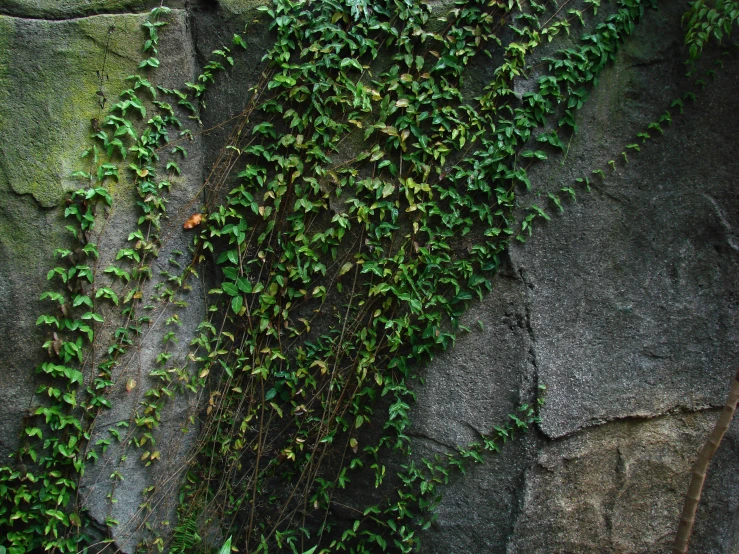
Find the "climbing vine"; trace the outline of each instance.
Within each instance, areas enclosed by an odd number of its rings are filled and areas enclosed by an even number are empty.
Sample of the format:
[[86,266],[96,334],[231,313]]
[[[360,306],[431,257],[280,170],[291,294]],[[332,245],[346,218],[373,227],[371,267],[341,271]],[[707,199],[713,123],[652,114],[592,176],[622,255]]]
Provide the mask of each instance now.
[[[261,74],[190,211],[183,228],[194,237],[188,252],[165,250],[173,230],[166,226],[169,191],[179,183],[188,143],[199,132],[208,91],[247,45],[239,34],[215,52],[196,79],[178,89],[156,86],[160,34],[166,32],[169,8],[154,8],[145,23],[144,59],[116,102],[99,89],[101,116],[94,121],[88,168],[75,173],[83,184],[64,207],[72,244],[56,251],[60,263],[47,274],[52,288],[41,296],[54,308],[37,321],[48,331],[47,358],[39,367],[38,403],[24,421],[22,445],[9,466],[0,468],[0,528],[7,553],[36,551],[79,552],[97,540],[99,549],[115,540],[91,535],[89,517],[80,507],[78,484],[88,464],[117,452],[121,465],[130,454],[147,466],[161,461],[156,432],[168,400],[183,395],[196,399],[191,422],[199,431],[180,484],[177,521],[165,530],[153,515],[169,488],[147,487],[135,522],[118,522],[112,517],[116,484],[126,477],[111,463],[108,526],[137,537],[139,551],[209,552],[229,537],[225,551],[300,553],[414,551],[449,478],[535,424],[543,396],[537,393],[505,421],[454,453],[428,460],[414,458],[407,433],[413,396],[412,385],[424,363],[454,345],[464,310],[488,291],[510,239],[526,240],[537,218],[549,219],[546,206],[519,207],[517,193],[531,189],[526,169],[564,151],[576,128],[576,112],[651,2],[624,0],[602,7],[600,1],[545,3],[492,0],[460,0],[438,14],[426,3],[397,0],[299,2],[277,0],[262,8],[275,38]],[[690,65],[694,65],[708,40],[728,37],[739,14],[735,3],[698,1],[685,16]],[[114,197],[109,186],[121,181],[137,193],[138,223],[110,261],[99,254]],[[193,281],[218,283],[207,292],[208,313],[193,337],[179,336],[180,311],[186,307]],[[117,390],[130,391],[150,383],[132,417],[102,430],[95,426]],[[159,325],[162,345],[143,377],[129,377],[124,368],[141,361],[140,342]],[[486,54],[495,66],[491,81],[480,91],[465,86],[464,70]],[[623,162],[683,107],[683,97],[624,149]],[[591,181],[585,176],[547,196],[557,210]],[[565,49],[538,51],[561,33],[582,35]],[[352,487],[379,489],[371,503],[351,501]],[[333,508],[340,503],[355,515],[338,517]],[[168,270],[157,261],[164,250],[170,256]],[[516,92],[522,80],[528,92]]]

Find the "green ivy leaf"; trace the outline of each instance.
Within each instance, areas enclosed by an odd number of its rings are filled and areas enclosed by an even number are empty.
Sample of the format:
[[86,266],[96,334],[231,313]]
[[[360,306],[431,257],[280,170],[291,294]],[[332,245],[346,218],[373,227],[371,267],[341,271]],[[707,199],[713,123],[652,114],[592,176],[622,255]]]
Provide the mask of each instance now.
[[235,297],[239,295],[239,291],[237,287],[237,286],[232,283],[224,282],[221,287],[224,292],[230,296]]

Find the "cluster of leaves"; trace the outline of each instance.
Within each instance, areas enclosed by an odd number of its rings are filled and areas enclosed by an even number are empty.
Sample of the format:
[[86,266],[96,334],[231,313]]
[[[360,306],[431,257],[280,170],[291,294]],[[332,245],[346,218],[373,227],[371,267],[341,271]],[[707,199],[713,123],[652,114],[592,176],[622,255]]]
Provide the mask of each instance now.
[[689,56],[688,63],[692,65],[698,60],[704,48],[712,39],[720,43],[725,39],[728,41],[736,24],[739,20],[739,3],[734,0],[695,0],[690,2],[690,6],[683,17],[683,24],[686,28],[685,43],[688,48]]
[[111,197],[102,185],[107,178],[113,175],[114,169],[101,167],[99,185],[73,194],[65,211],[67,216],[78,223],[67,227],[80,244],[75,250],[59,249],[55,252],[63,263],[48,272],[48,279],[60,281],[65,287],[65,293],[53,291],[44,292],[40,298],[53,302],[56,307],[54,313],[41,315],[36,323],[50,328],[50,337],[44,345],[50,358],[38,367],[41,383],[35,392],[47,401],[30,410],[24,422],[22,447],[14,454],[14,466],[0,468],[0,523],[8,553],[28,552],[41,544],[65,552],[76,552],[80,536],[69,531],[81,526],[81,518],[73,502],[77,489],[77,477],[83,473],[86,461],[94,458],[95,453],[84,448],[90,437],[87,416],[108,403],[101,392],[107,385],[109,375],[101,371],[86,388],[82,370],[87,350],[95,340],[94,323],[103,321],[95,304],[106,297],[106,289],[93,289],[93,272],[88,260],[95,260],[98,256],[97,248],[88,239],[95,220],[94,211],[97,204],[111,205]]
[[[520,100],[513,92],[513,79],[525,73],[528,52],[584,14],[573,11],[542,26],[535,12],[548,13],[543,6],[513,14],[514,3],[462,1],[446,16],[441,31],[428,30],[429,8],[400,2],[375,3],[357,12],[336,1],[310,6],[279,1],[266,10],[278,35],[268,70],[254,92],[261,104],[245,113],[224,150],[223,166],[244,166],[236,185],[217,178],[210,182],[207,223],[199,235],[198,248],[213,252],[224,280],[212,293],[225,298],[223,319],[203,326],[196,358],[206,373],[222,376],[210,393],[200,463],[192,468],[181,513],[183,522],[200,516],[239,538],[247,551],[290,550],[410,551],[418,545],[417,529],[428,525],[443,464],[409,465],[397,476],[387,474],[387,452],[409,453],[408,426],[414,371],[435,353],[453,345],[458,319],[471,300],[486,293],[508,239],[528,230],[540,209],[517,229],[513,214],[517,187],[530,187],[525,166],[564,145],[558,134],[573,131],[575,110],[582,106],[590,87],[644,11],[641,2],[627,1],[584,36],[580,44],[543,60],[548,70]],[[500,45],[498,34],[511,21],[522,41],[508,44],[492,85],[470,104],[462,94],[462,72],[475,57]],[[379,505],[357,508],[361,515],[348,524],[331,518],[332,505],[353,480],[366,482],[368,469],[376,488],[393,482],[393,490]],[[478,450],[460,450],[475,460]],[[537,138],[543,149],[530,149]]]

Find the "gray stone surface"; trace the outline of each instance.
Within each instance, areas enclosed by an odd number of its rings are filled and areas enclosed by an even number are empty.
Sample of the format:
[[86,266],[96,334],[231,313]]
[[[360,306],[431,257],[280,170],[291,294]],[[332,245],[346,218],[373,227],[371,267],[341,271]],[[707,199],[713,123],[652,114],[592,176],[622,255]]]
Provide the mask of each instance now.
[[[458,474],[452,477],[449,484],[443,490],[443,499],[436,512],[439,518],[421,535],[421,552],[426,554],[477,553],[504,553],[514,532],[514,527],[520,515],[528,467],[536,453],[539,442],[532,434],[517,438],[503,447],[499,455],[485,455],[485,463],[468,465],[464,475]],[[418,456],[432,457],[432,452],[439,452],[438,445],[415,437],[415,449]]]
[[[542,428],[550,437],[559,437],[583,427],[626,416],[659,414],[674,409],[697,409],[719,403],[739,350],[737,291],[737,201],[736,176],[739,172],[739,150],[732,131],[737,120],[737,60],[728,61],[723,75],[669,127],[665,124],[666,133],[645,145],[641,153],[628,152],[630,163],[624,164],[620,151],[654,120],[682,93],[683,52],[673,34],[666,33],[667,24],[679,29],[680,6],[660,12],[649,12],[615,65],[604,74],[579,118],[580,132],[572,142],[565,170],[542,167],[531,174],[535,189],[550,190],[572,184],[576,176],[590,175],[595,192],[580,194],[578,203],[569,205],[565,214],[540,227],[525,246],[510,249],[515,267],[530,286],[531,319],[539,377],[549,387]],[[598,167],[606,170],[605,182],[590,172]],[[606,163],[610,158],[619,160],[615,172]]]
[[[139,35],[140,18],[129,16],[88,18],[72,21],[49,22],[0,16],[0,248],[1,328],[4,339],[0,345],[0,357],[6,361],[7,379],[0,389],[0,399],[3,409],[0,456],[15,449],[22,415],[33,405],[35,368],[42,358],[43,330],[35,326],[36,317],[49,309],[50,303],[38,301],[40,294],[50,288],[45,275],[54,265],[54,249],[70,245],[59,205],[66,192],[80,186],[70,176],[71,172],[84,166],[78,161],[88,137],[90,120],[99,116],[97,71],[103,66],[103,51],[111,24],[116,23],[117,31],[110,35],[111,62],[107,64],[107,90],[120,90],[125,77],[135,70],[139,56],[129,37]],[[59,74],[65,76],[64,87],[60,86]]]
[[[23,415],[36,407],[34,369],[41,361],[46,329],[35,327],[36,316],[49,310],[49,303],[38,301],[41,292],[54,287],[46,282],[46,272],[54,265],[53,252],[68,243],[60,206],[69,191],[82,186],[69,174],[85,166],[79,157],[88,142],[91,118],[100,118],[98,70],[102,71],[105,45],[109,44],[103,91],[112,103],[140,62],[141,25],[146,15],[123,14],[85,17],[66,21],[49,21],[0,16],[0,126],[4,134],[0,149],[0,289],[2,296],[0,330],[4,339],[0,347],[0,356],[9,361],[0,395],[4,413],[0,425],[0,453],[3,457],[16,448]],[[162,461],[147,468],[139,460],[141,453],[126,440],[109,448],[98,464],[89,467],[80,485],[81,502],[101,529],[107,516],[123,523],[112,531],[122,552],[131,552],[141,536],[143,488],[156,485],[154,517],[171,520],[183,463],[196,433],[181,433],[197,405],[197,399],[185,396],[165,408],[156,436]],[[130,359],[124,360],[114,373],[115,386],[111,392],[112,411],[102,413],[95,425],[92,442],[110,437],[108,428],[120,422],[131,424],[146,390],[154,385],[148,374],[159,351],[166,318],[176,313],[169,308],[155,311],[156,318]],[[182,231],[182,224],[199,205],[203,166],[200,139],[187,143],[188,158],[177,161],[185,177],[173,176],[160,258],[153,266],[153,273],[175,268],[167,262],[174,250],[186,252],[192,237]],[[100,258],[95,267],[97,286],[110,282],[103,270],[110,265],[139,218],[132,182],[123,172],[119,183],[108,183],[115,200],[113,209],[101,215],[97,224]],[[163,67],[157,76],[158,83],[172,88],[197,76],[191,31],[185,10],[172,11],[159,54]],[[202,284],[195,280],[191,291],[180,298],[188,302],[187,308],[178,311],[180,342],[172,361],[185,367],[188,341],[205,315]],[[109,335],[120,323],[111,317],[96,330],[99,337]],[[126,477],[114,486],[109,476],[118,470]],[[129,378],[138,384],[132,391],[125,390]]]
[[[111,446],[100,462],[89,468],[81,482],[82,501],[93,518],[102,526],[108,516],[122,523],[112,529],[120,552],[133,552],[140,539],[146,535],[144,524],[173,520],[182,475],[198,429],[188,421],[198,410],[198,397],[182,393],[164,407],[160,422],[153,432],[156,443],[137,449],[129,439],[135,432],[134,418],[145,416],[141,404],[145,399],[145,392],[162,383],[148,374],[157,366],[155,358],[162,350],[162,335],[173,329],[180,343],[167,347],[173,355],[166,367],[188,367],[188,341],[196,335],[196,329],[206,316],[203,282],[190,278],[191,291],[178,294],[177,299],[188,303],[185,308],[164,307],[153,301],[155,281],[150,281],[143,292],[144,304],[152,304],[156,307],[148,314],[152,320],[131,352],[114,370],[113,378],[116,384],[109,394],[113,409],[104,412],[96,419],[92,442],[111,436],[108,430],[122,422],[131,426],[116,427],[126,439]],[[202,179],[202,140],[198,137],[183,144],[188,152],[187,158],[174,157],[182,172],[182,177],[172,174],[167,177],[172,184],[167,205],[167,214],[161,231],[162,245],[158,259],[152,265],[152,273],[156,276],[167,270],[174,272],[178,269],[168,261],[175,251],[184,252],[179,261],[186,264],[191,236],[181,228],[183,223],[193,212],[200,210]],[[168,18],[167,37],[162,42],[159,55],[165,70],[156,77],[163,87],[175,87],[196,77],[198,69],[193,54],[194,50],[187,14],[182,10],[175,10]],[[102,246],[98,267],[103,268],[113,263],[118,249],[131,244],[126,240],[139,216],[135,194],[130,184],[124,182],[116,194],[116,202],[96,240]],[[149,500],[154,509],[150,512],[142,509],[143,489],[154,486],[154,493]],[[146,451],[161,453],[160,460],[147,467],[140,459]],[[109,478],[115,470],[125,478],[117,483]],[[110,332],[121,323],[109,321],[103,332]],[[167,318],[177,314],[179,324],[166,325]],[[137,384],[131,391],[126,387],[131,379]],[[99,275],[97,280],[105,283],[107,276]]]
[[0,261],[0,337],[0,357],[3,361],[3,380],[0,389],[0,405],[2,409],[0,420],[0,459],[4,459],[18,447],[18,434],[34,398],[34,369],[41,359],[44,336],[40,329],[35,326],[36,318],[48,308],[47,302],[39,302],[39,294],[46,289],[46,272],[50,266],[53,250],[49,245],[62,246],[67,238],[60,231],[63,227],[59,213],[41,211],[30,196],[18,196],[9,189],[6,179],[0,173]]
[[[239,121],[237,117],[249,107],[255,94],[250,88],[259,83],[264,66],[261,60],[274,39],[267,26],[269,16],[257,10],[258,6],[265,5],[266,1],[248,0],[224,0],[219,3],[220,9],[214,11],[203,8],[193,11],[192,23],[196,59],[201,66],[213,59],[212,52],[225,46],[233,49],[239,62],[232,68],[215,76],[216,83],[204,96],[205,106],[201,113],[203,129],[207,130],[204,137],[205,167],[211,167],[221,153],[227,138]],[[233,33],[239,33],[246,45],[246,49],[232,45]],[[208,174],[208,187],[217,186],[218,176]]]
[[[704,441],[718,415],[714,410],[661,417],[650,420],[632,420],[610,423],[543,446],[534,465],[527,471],[522,510],[506,550],[508,554],[566,553],[603,554],[634,552],[654,554],[669,554],[688,482],[693,453]],[[693,538],[691,552],[736,552],[737,511],[720,513],[718,505],[706,503],[704,507],[710,512],[711,536],[698,535]],[[729,490],[715,491],[716,487],[723,488],[719,471],[708,483],[709,496],[717,492],[726,499]],[[730,442],[735,443],[739,426],[733,425]],[[713,548],[702,541],[707,540],[720,548]]]
[[[414,456],[431,460],[435,454],[453,453],[458,446],[464,447],[508,421],[507,415],[534,397],[535,380],[530,329],[525,302],[525,287],[507,263],[494,283],[493,292],[463,315],[460,324],[468,328],[470,332],[461,332],[455,347],[434,359],[425,373],[424,383],[415,387],[417,399],[412,412],[412,426],[408,433],[413,440]],[[478,552],[503,552],[519,511],[521,489],[528,461],[535,452],[536,441],[532,435],[518,439],[504,447],[500,455],[484,455],[485,463],[468,465],[465,475],[455,475],[444,489],[437,520],[421,536],[423,553]]]
[[522,403],[531,400],[534,368],[532,362],[530,332],[524,289],[508,267],[497,279],[493,292],[482,302],[474,306],[462,317],[461,324],[469,329],[469,333],[461,332],[454,348],[440,355],[432,362],[425,376],[425,383],[416,387],[417,401],[412,413],[412,436],[434,441],[451,448],[457,445],[465,445],[479,438],[480,433],[489,433]]
[[[735,554],[739,551],[739,472],[737,472],[737,461],[739,457],[739,418],[735,417],[730,429],[725,436],[719,449],[712,461],[698,510],[696,524],[693,531],[692,543],[696,552],[704,552],[708,554],[730,553]],[[686,490],[684,484],[680,491]]]
[[[100,116],[98,89],[111,98],[107,101],[114,101],[119,91],[126,88],[124,78],[134,72],[141,58],[136,42],[144,39],[140,27],[144,16],[121,15],[84,18],[68,21],[47,21],[0,16],[0,76],[1,82],[0,123],[4,137],[0,151],[0,167],[11,189],[18,194],[31,194],[42,208],[51,208],[59,205],[68,192],[79,187],[79,181],[71,177],[71,173],[81,166],[80,156],[90,134],[90,119]],[[102,87],[97,72],[104,72]],[[110,56],[104,53],[107,44]]]
[[6,14],[21,17],[45,19],[63,19],[105,13],[121,13],[137,11],[145,11],[163,4],[172,8],[181,8],[188,4],[187,0],[173,0],[163,3],[159,0],[4,0],[0,6],[0,14]]
[[[737,329],[737,220],[739,157],[734,132],[738,123],[737,91],[739,63],[731,57],[717,81],[669,127],[638,154],[628,151],[628,165],[619,154],[687,88],[679,22],[683,7],[674,3],[650,12],[623,49],[615,66],[606,70],[578,118],[579,130],[571,142],[565,164],[557,155],[529,172],[535,191],[521,200],[523,206],[533,203],[557,212],[544,193],[574,184],[575,177],[590,176],[593,191],[578,190],[577,203],[565,202],[565,212],[539,224],[525,245],[514,243],[510,251],[512,268],[496,284],[491,295],[464,316],[474,333],[461,337],[456,348],[436,358],[429,367],[412,416],[416,443],[440,452],[465,443],[492,421],[500,421],[519,398],[526,400],[534,382],[547,385],[540,439],[527,437],[528,448],[539,449],[538,460],[531,464],[522,447],[511,462],[499,465],[491,457],[470,476],[451,483],[439,508],[440,520],[424,537],[423,553],[667,552],[675,530],[695,454],[716,416],[708,407],[722,405],[736,363],[739,340]],[[736,535],[738,511],[735,471],[736,425],[711,470],[693,541],[694,552],[739,553]],[[523,489],[502,499],[514,483],[525,483]],[[526,325],[506,326],[511,313]],[[590,173],[599,167],[606,171],[605,182]],[[486,322],[484,333],[474,326],[477,319]],[[606,163],[618,159],[615,173]]]

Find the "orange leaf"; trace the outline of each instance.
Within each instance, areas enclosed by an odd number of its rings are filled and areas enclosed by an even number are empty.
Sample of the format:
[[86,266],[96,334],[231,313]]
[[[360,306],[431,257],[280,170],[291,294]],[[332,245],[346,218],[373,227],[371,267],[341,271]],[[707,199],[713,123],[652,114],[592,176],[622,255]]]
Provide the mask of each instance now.
[[202,223],[203,219],[203,215],[199,213],[195,213],[191,217],[187,219],[183,225],[183,229],[187,230],[192,229],[196,227]]

